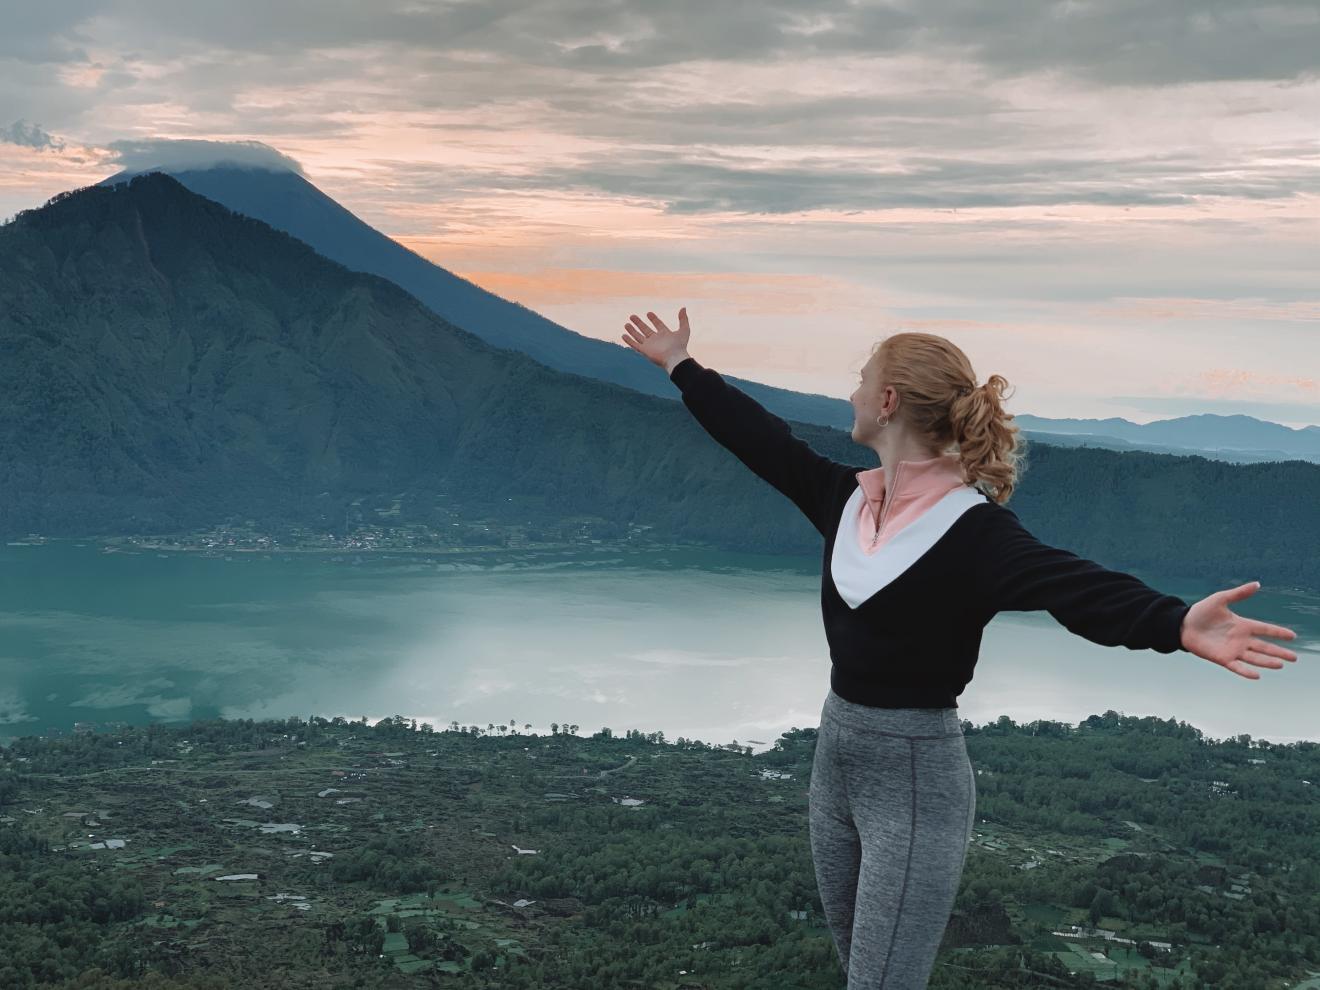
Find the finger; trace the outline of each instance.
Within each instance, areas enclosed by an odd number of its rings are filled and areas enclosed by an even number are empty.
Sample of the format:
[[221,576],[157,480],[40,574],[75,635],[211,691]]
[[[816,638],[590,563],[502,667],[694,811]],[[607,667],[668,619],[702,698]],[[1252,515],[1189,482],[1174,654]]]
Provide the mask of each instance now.
[[652,322],[659,332],[660,331],[669,332],[667,327],[654,312],[648,312],[647,316]]
[[1266,623],[1256,620],[1251,620],[1250,632],[1257,636],[1269,636],[1275,638],[1292,640],[1296,638],[1296,632],[1290,628]]
[[1258,650],[1246,646],[1239,660],[1256,666],[1277,669],[1282,668],[1284,664],[1283,660],[1268,655]]
[[1256,672],[1248,667],[1240,660],[1233,660],[1226,665],[1228,669],[1246,678],[1256,680],[1260,679],[1260,675]]
[[635,322],[636,330],[639,336],[644,339],[655,332],[651,328],[647,326],[641,318],[634,314],[630,319]]
[[679,310],[680,329],[688,329],[688,318],[685,306]]
[[1247,643],[1247,648],[1261,654],[1281,658],[1295,662],[1297,658],[1296,653],[1278,645],[1253,639]]
[[1253,594],[1260,588],[1260,581],[1253,581],[1221,592],[1225,597],[1227,601],[1238,601],[1246,598]]

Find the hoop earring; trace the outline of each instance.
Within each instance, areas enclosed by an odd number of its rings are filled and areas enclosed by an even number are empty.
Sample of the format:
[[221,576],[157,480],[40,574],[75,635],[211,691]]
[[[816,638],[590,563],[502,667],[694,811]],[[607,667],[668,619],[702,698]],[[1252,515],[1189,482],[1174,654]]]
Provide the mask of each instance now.
[[888,425],[889,422],[887,418],[884,422],[880,422],[880,417],[877,417],[877,422],[879,426],[884,427]]

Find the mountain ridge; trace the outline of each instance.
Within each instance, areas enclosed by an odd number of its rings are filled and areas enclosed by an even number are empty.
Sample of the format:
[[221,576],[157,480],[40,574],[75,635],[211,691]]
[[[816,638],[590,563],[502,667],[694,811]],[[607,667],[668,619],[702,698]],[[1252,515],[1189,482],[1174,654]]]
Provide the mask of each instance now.
[[[353,270],[376,274],[398,284],[447,321],[467,329],[497,347],[518,350],[550,368],[605,381],[673,401],[672,389],[666,381],[657,382],[646,365],[639,366],[631,350],[582,334],[554,322],[519,303],[505,299],[417,254],[369,225],[300,175],[286,170],[228,167],[122,171],[96,183],[111,186],[153,171],[162,171],[198,194],[292,235],[323,255]],[[794,392],[761,383],[732,379],[778,414],[849,430],[851,411],[843,400]]]
[[[150,173],[125,184],[74,191],[0,226],[0,447],[8,453],[0,468],[0,532],[19,535],[166,534],[236,519],[344,530],[363,496],[404,496],[399,522],[449,527],[454,513],[518,525],[589,516],[617,529],[639,523],[677,540],[730,550],[793,554],[819,553],[819,535],[788,502],[715,442],[681,404],[543,365],[519,351],[499,348],[446,321],[390,280],[348,269],[287,234],[193,192],[166,174]],[[1320,468],[1299,461],[1237,467],[1199,457],[1073,449],[1030,443],[1011,505],[1041,538],[1115,566],[1228,580],[1283,580],[1320,588],[1317,563],[1294,550],[1320,541],[1320,521],[1306,495],[1320,483]],[[791,422],[793,433],[824,456],[865,470],[876,456],[841,430]],[[1253,547],[1246,568],[1236,548]],[[634,354],[658,379],[664,372]]]
[[[400,285],[439,315],[502,348],[520,350],[549,367],[606,381],[672,401],[675,397],[665,383],[655,381],[646,368],[638,368],[628,350],[562,326],[515,301],[507,300],[417,254],[366,223],[303,176],[287,168],[217,163],[213,165],[164,166],[159,169],[197,193],[303,240],[318,252],[354,270],[380,275]],[[1221,437],[1203,437],[1193,417],[1180,417],[1139,425],[1116,417],[1101,420],[1061,419],[1019,414],[1019,424],[1037,441],[1070,445],[1080,423],[1093,443],[1110,449],[1195,454],[1241,463],[1298,458],[1320,463],[1320,427],[1293,428],[1251,417],[1241,417],[1257,425],[1235,445],[1223,446]],[[781,417],[851,431],[853,411],[848,401],[830,396],[798,392],[726,374],[726,378]],[[154,169],[123,170],[100,181],[99,185],[116,184]]]
[[[75,521],[137,531],[132,523],[171,527],[218,517],[240,503],[276,519],[308,518],[290,507],[330,488],[329,520],[343,515],[353,495],[419,484],[501,516],[503,509],[572,512],[580,505],[627,516],[638,485],[649,486],[671,503],[683,502],[670,466],[675,450],[648,458],[629,419],[669,418],[672,435],[706,445],[690,457],[710,479],[728,478],[743,467],[728,462],[681,405],[545,366],[516,350],[503,349],[444,320],[388,279],[347,269],[282,231],[209,200],[158,171],[124,184],[73,191],[0,227],[0,341],[9,359],[1,371],[10,386],[0,437],[19,456],[8,465],[10,500],[0,511],[7,533],[55,532]],[[108,511],[107,499],[140,499],[169,511]],[[752,490],[746,496],[764,511],[779,493]],[[491,498],[511,480],[518,493],[510,507]],[[835,433],[821,443],[838,454],[855,443]],[[590,452],[593,443],[614,451],[626,471]],[[229,499],[221,488],[225,477],[246,490]],[[672,389],[663,371],[632,355]]]

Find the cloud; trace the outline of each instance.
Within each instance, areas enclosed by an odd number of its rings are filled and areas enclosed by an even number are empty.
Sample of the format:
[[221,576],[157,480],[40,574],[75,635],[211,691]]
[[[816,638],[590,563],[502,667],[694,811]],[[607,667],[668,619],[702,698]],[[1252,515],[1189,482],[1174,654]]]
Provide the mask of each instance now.
[[[1283,300],[1275,301],[1262,298],[1221,299],[1217,298],[1186,298],[1167,295],[1153,298],[1114,296],[1108,305],[1091,308],[1090,312],[1121,320],[1222,320],[1231,319],[1247,321],[1320,322],[1320,298]],[[1315,379],[1307,379],[1313,388]]]
[[223,165],[240,168],[291,172],[304,175],[302,167],[296,160],[259,141],[219,141],[192,139],[131,139],[111,142],[106,147],[114,153],[116,163],[131,172],[159,169],[173,170],[200,169]]
[[55,138],[36,124],[27,124],[21,118],[9,127],[0,129],[0,142],[41,150],[63,151],[65,147],[65,142]]
[[105,6],[105,0],[63,0],[57,3],[6,3],[3,8],[3,29],[0,33],[0,57],[36,64],[87,58],[87,53],[70,38],[78,33],[79,24]]
[[[238,0],[212,7],[157,0],[71,0],[60,4],[12,5],[0,34],[0,64],[9,116],[39,121],[70,144],[63,153],[0,142],[0,216],[38,205],[59,191],[100,180],[113,169],[198,168],[223,159],[302,173],[368,223],[397,239],[422,238],[435,262],[536,307],[564,326],[618,343],[616,313],[634,282],[639,305],[656,306],[655,292],[706,290],[711,351],[737,363],[736,374],[842,398],[838,366],[851,367],[853,345],[886,326],[928,326],[1021,373],[1023,397],[1039,415],[1100,415],[1110,410],[1068,385],[1068,369],[1104,361],[1114,374],[1089,378],[1105,394],[1157,395],[1156,368],[1212,364],[1285,375],[1314,351],[1315,295],[1307,253],[1315,239],[1320,155],[1312,126],[1320,90],[1320,14],[1313,2],[1036,0],[991,6],[941,0],[772,0],[756,5],[496,1]],[[774,358],[742,352],[745,320],[769,308]],[[1145,360],[1135,364],[1103,336],[1131,328]],[[758,273],[794,273],[749,306]],[[798,360],[799,325],[822,338],[824,347]],[[1237,397],[1298,403],[1297,420],[1311,393]],[[1263,330],[1273,346],[1247,353],[1241,341]],[[1195,302],[1222,294],[1240,300],[1230,308]]]
[[1255,199],[1295,199],[1299,193],[1320,194],[1319,154],[1291,164],[1221,169],[1212,159],[1176,151],[1111,158],[1019,152],[1013,161],[924,154],[906,154],[901,175],[873,161],[826,161],[813,156],[788,165],[749,161],[744,156],[707,150],[697,157],[682,149],[615,149],[580,153],[570,165],[548,164],[534,170],[479,168],[378,159],[363,162],[385,170],[419,197],[475,193],[583,192],[621,198],[640,197],[662,204],[668,214],[735,213],[769,215],[818,210],[857,211],[871,210],[1030,207],[1087,204],[1102,206],[1190,206],[1202,197],[1237,197]]
[[1002,78],[1044,71],[1104,84],[1175,85],[1214,80],[1284,80],[1313,75],[1320,64],[1320,15],[1312,0],[1283,0],[1265,5],[1248,0],[1168,0],[1162,3],[1037,0],[988,6],[957,0],[860,4],[846,0],[764,0],[756,5],[620,0],[608,5],[569,0],[488,0],[434,4],[395,0],[360,4],[337,0],[234,0],[222,5],[179,4],[176,0],[79,0],[69,3],[15,5],[0,52],[30,59],[59,57],[66,49],[111,39],[134,51],[208,49],[290,58],[309,50],[341,49],[368,44],[459,55],[484,70],[500,58],[615,76],[627,70],[647,74],[682,63],[768,61],[790,51],[806,57],[895,56],[927,51],[983,65]]
[[[13,63],[4,70],[16,105],[90,144],[139,133],[242,135],[295,146],[315,176],[339,175],[362,203],[381,202],[392,235],[489,226],[542,195],[565,201],[657,203],[671,219],[730,212],[767,218],[802,211],[965,210],[1088,204],[1101,208],[1197,209],[1211,197],[1281,202],[1319,189],[1314,145],[1270,146],[1314,110],[1305,80],[1320,66],[1320,16],[1308,2],[1261,7],[1230,0],[1209,13],[1195,2],[1103,5],[1074,0],[996,6],[992,14],[949,0],[871,7],[835,0],[768,0],[753,17],[734,5],[667,7],[631,0],[597,11],[570,2],[425,4],[395,0],[364,6],[318,0],[239,0],[217,9],[152,0],[104,1],[21,16],[23,36],[60,38],[89,52],[82,65]],[[128,139],[108,145],[127,169],[204,167],[222,161],[303,173],[301,165],[265,143]],[[1228,86],[1230,80],[1289,80],[1288,86]],[[444,220],[426,215],[432,204],[443,204]]]

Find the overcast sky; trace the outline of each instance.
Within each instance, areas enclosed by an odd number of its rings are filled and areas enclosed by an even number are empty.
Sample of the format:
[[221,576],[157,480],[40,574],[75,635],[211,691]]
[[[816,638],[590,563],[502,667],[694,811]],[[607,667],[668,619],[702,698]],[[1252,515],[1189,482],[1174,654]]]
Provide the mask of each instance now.
[[1314,0],[1265,4],[1243,0],[848,3],[597,2],[229,0],[225,3],[0,0],[0,217],[40,204],[53,194],[183,151],[213,159],[215,147],[167,142],[237,142],[250,159],[294,168],[367,222],[439,264],[584,334],[619,343],[630,313],[654,310],[676,327],[678,307],[689,307],[695,357],[727,373],[846,399],[872,343],[884,333],[912,328],[946,335],[969,353],[981,380],[999,372],[1016,387],[1009,408],[1047,416],[1122,416],[1140,422],[1199,412],[1242,413],[1295,426],[1320,423],[1320,10]]

